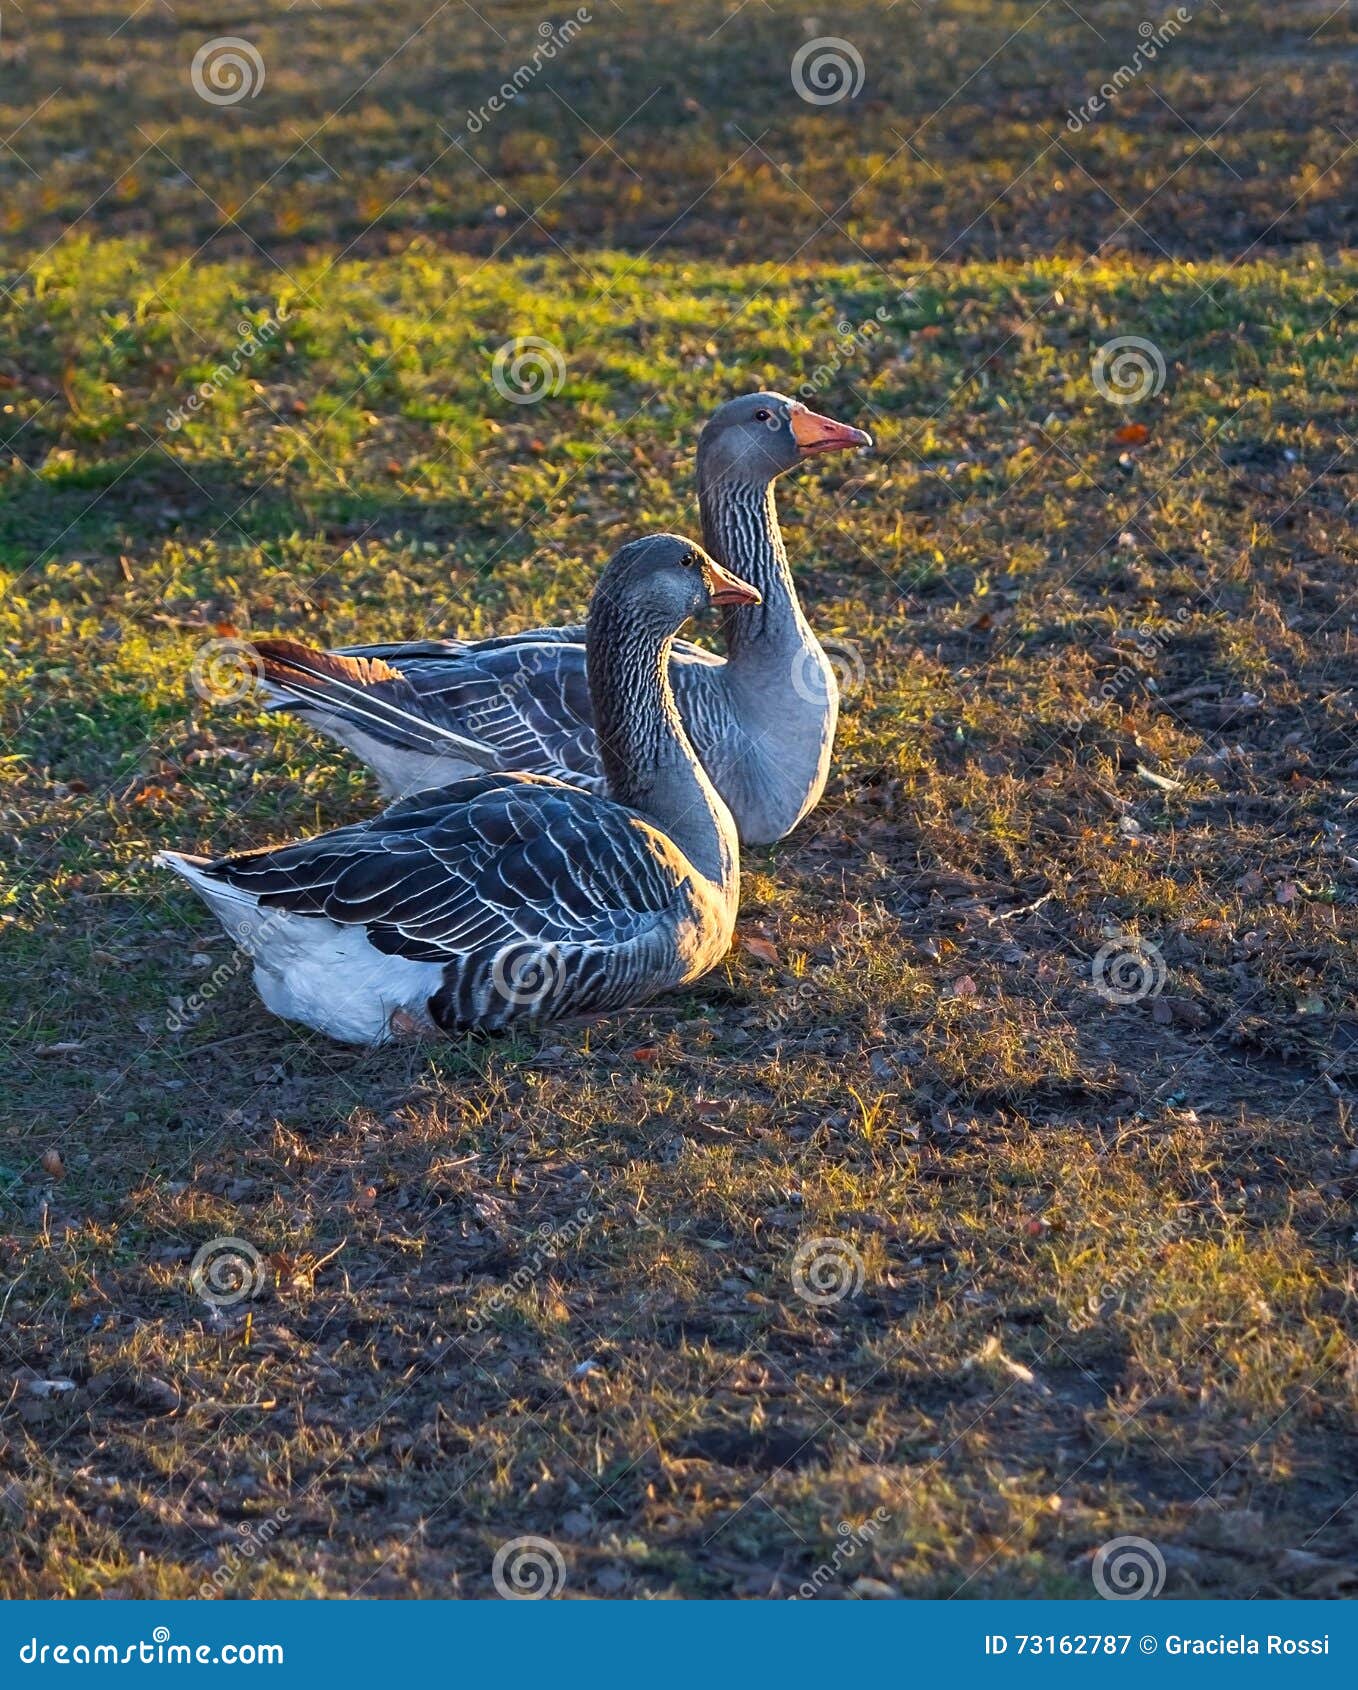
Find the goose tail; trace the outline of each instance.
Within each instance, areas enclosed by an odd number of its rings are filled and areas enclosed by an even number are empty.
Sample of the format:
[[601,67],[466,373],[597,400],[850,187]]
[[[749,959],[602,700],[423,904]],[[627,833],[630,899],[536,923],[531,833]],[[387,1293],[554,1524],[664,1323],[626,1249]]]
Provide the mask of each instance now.
[[208,872],[213,867],[213,860],[205,856],[168,850],[156,851],[153,860],[156,865],[167,868],[181,876],[198,892],[206,898],[210,892],[213,896],[228,894],[231,890],[225,883],[213,879]]
[[153,860],[157,865],[171,870],[184,879],[212,910],[230,939],[253,956],[260,947],[260,940],[271,924],[277,926],[277,918],[272,912],[261,909],[256,896],[235,886],[213,874],[214,861],[207,857],[167,850],[156,852]]
[[380,657],[360,657],[325,651],[288,639],[269,639],[253,642],[262,670],[268,707],[294,710],[317,719],[360,729],[386,744],[440,758],[458,756],[476,766],[490,771],[497,767],[497,754],[483,743],[429,720],[420,707],[420,699],[401,673]]

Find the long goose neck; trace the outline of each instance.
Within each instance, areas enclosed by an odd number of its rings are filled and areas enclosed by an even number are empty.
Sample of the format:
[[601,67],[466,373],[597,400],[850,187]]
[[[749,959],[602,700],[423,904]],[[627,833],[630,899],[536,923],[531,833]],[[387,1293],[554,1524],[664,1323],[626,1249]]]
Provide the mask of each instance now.
[[591,608],[587,631],[587,671],[604,773],[613,800],[641,813],[677,844],[697,870],[720,887],[729,886],[736,871],[734,823],[698,761],[679,715],[668,674],[673,635],[659,637],[631,619],[619,605],[597,601]]
[[799,606],[777,515],[773,482],[757,485],[723,478],[700,482],[700,503],[705,547],[721,564],[759,589],[763,601],[759,605],[730,607],[722,611],[729,661],[734,664],[800,643],[809,630]]

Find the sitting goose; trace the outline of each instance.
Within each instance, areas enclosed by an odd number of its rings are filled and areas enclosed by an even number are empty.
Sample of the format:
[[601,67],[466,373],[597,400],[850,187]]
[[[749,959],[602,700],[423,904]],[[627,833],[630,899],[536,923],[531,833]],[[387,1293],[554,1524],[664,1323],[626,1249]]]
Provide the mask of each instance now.
[[269,1009],[345,1042],[378,1045],[398,1033],[483,1029],[632,1004],[705,975],[730,946],[738,899],[738,852],[734,822],[697,760],[675,706],[667,661],[678,629],[704,604],[756,605],[760,595],[685,539],[661,534],[627,544],[617,553],[595,588],[587,626],[590,687],[610,799],[532,773],[483,773],[398,802],[374,819],[291,845],[214,861],[165,851],[156,859],[187,879],[255,962],[255,983]]
[[[786,835],[818,802],[826,782],[838,711],[838,689],[832,668],[800,609],[778,522],[773,490],[776,478],[810,455],[872,443],[869,434],[819,415],[787,396],[765,391],[720,406],[702,432],[698,450],[698,483],[705,545],[716,558],[759,590],[762,601],[725,610],[726,660],[688,642],[675,643],[670,674],[682,719],[745,844],[768,844]],[[510,768],[542,773],[602,792],[604,773],[587,680],[583,629],[568,626],[482,640],[361,646],[329,654],[283,639],[256,643],[271,708],[292,710],[348,747],[373,768],[388,796],[404,795],[474,769]]]

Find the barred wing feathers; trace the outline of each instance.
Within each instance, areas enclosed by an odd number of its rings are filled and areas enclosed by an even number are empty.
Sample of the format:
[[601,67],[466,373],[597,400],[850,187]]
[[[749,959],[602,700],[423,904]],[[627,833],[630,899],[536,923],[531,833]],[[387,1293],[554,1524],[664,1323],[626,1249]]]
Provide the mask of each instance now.
[[207,874],[268,907],[363,927],[376,950],[411,960],[453,963],[478,951],[528,941],[561,949],[624,946],[660,926],[681,901],[687,864],[668,841],[641,818],[602,799],[558,783],[510,776],[477,776],[396,804],[376,818],[311,841],[223,860]]
[[[344,655],[398,666],[407,704],[436,728],[492,749],[500,768],[547,774],[602,792],[604,786],[582,642],[567,637],[583,630],[542,630],[469,645],[454,641],[349,648]],[[679,641],[671,654],[671,678],[684,716],[699,733],[722,703],[711,683],[711,670],[722,668],[722,660],[691,642]]]

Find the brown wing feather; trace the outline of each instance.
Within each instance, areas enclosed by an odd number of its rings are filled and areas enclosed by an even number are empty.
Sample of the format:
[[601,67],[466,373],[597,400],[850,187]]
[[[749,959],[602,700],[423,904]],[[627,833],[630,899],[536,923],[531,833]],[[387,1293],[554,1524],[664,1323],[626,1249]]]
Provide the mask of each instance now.
[[360,686],[402,680],[402,673],[379,657],[350,657],[312,647],[287,638],[275,638],[252,642],[263,667],[265,678],[284,686],[298,674],[314,679],[329,678]]
[[423,750],[433,755],[454,754],[483,767],[494,767],[496,755],[481,742],[429,720],[414,689],[401,671],[377,657],[352,657],[314,648],[290,639],[269,639],[253,642],[265,682],[283,694],[284,708],[329,712],[361,726],[386,743]]

